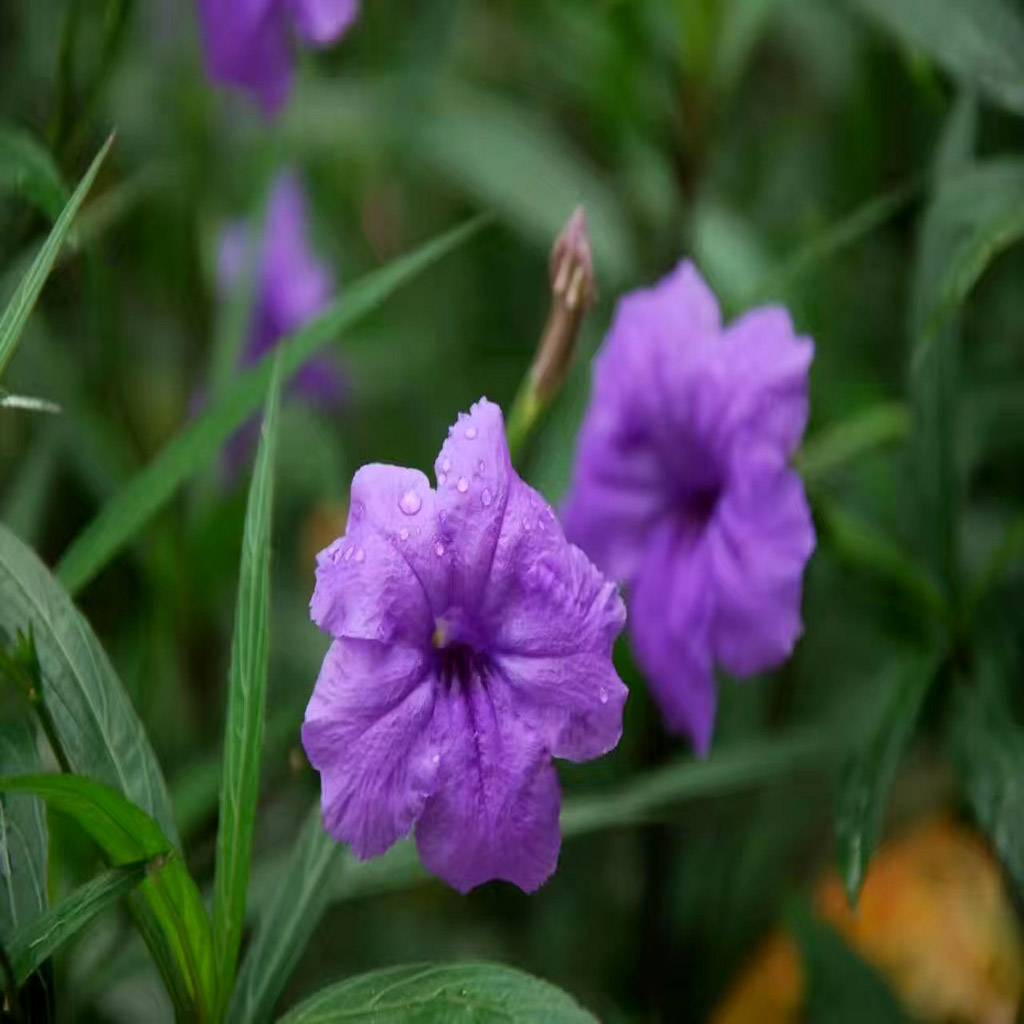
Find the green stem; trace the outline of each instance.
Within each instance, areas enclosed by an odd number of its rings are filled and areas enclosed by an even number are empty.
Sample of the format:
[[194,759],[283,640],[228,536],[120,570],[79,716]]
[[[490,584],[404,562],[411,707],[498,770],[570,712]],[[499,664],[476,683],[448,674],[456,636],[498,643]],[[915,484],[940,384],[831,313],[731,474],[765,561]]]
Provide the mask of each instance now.
[[511,408],[506,427],[506,432],[509,450],[513,462],[517,463],[523,456],[526,444],[536,425],[545,406],[541,401],[532,384],[529,373],[521,385]]

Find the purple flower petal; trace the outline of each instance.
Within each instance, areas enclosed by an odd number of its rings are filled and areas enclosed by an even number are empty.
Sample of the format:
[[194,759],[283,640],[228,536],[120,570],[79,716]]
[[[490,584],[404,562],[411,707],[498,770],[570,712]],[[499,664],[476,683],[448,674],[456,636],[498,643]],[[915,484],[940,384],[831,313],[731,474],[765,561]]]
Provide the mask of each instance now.
[[306,42],[315,46],[325,46],[336,42],[352,25],[359,13],[359,0],[290,0],[290,8],[295,25],[299,33]]
[[417,845],[425,867],[463,893],[494,878],[508,880],[529,893],[539,887],[555,870],[560,846],[559,816],[560,788],[542,740],[503,699],[501,690],[476,677],[466,680],[462,690],[439,694],[436,710],[436,733],[444,738],[437,791],[427,802],[416,828]]
[[291,63],[284,19],[279,9],[278,0],[197,0],[208,73],[216,81],[240,87],[253,95],[267,114],[273,113],[284,103],[290,87]]
[[[408,832],[434,788],[438,769],[438,750],[429,730],[435,703],[435,684],[428,659],[412,648],[351,640],[334,640],[324,663],[302,725],[302,741],[311,762],[323,779],[322,808],[325,826],[332,835],[349,841],[357,857],[368,857],[381,853]],[[374,680],[372,688],[365,685],[367,678]]]
[[710,585],[716,595],[713,634],[714,657],[731,672],[740,676],[760,672],[779,664],[790,655],[802,629],[800,612],[803,570],[816,542],[811,515],[800,478],[788,468],[774,451],[763,449],[744,458],[742,468],[736,471],[737,483],[723,498],[707,537]]

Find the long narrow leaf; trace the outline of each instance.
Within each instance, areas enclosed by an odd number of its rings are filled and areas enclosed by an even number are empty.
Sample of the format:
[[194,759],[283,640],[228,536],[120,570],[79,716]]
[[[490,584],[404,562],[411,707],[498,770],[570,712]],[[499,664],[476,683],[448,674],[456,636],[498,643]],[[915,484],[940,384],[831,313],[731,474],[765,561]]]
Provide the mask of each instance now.
[[27,131],[7,122],[0,122],[0,193],[13,193],[22,195],[40,210],[52,219],[57,219],[68,200],[68,194],[57,168],[49,152]]
[[853,0],[872,20],[909,46],[930,56],[958,78],[977,86],[988,98],[1018,113],[1024,113],[1024,63],[1020,60],[1024,47],[1024,21],[1019,6],[1007,0]]
[[[155,457],[74,541],[59,563],[58,575],[73,594],[97,574],[171,497],[182,483],[212,458],[234,431],[258,409],[268,386],[275,356],[269,353],[260,363],[241,375]],[[479,217],[431,241],[414,252],[366,276],[346,288],[344,294],[327,311],[299,331],[282,340],[276,349],[281,361],[283,384],[310,358],[337,338],[338,334],[375,309],[394,292],[477,233],[489,218]]]
[[2,376],[15,351],[23,329],[64,242],[75,216],[95,180],[101,165],[114,140],[112,135],[98,153],[84,177],[54,225],[50,233],[18,287],[0,319],[0,378]]
[[201,896],[182,859],[157,823],[148,815],[111,788],[78,776],[64,774],[0,778],[0,792],[29,794],[44,799],[50,807],[73,819],[102,849],[113,866],[160,858],[161,870],[147,878],[131,898],[130,905],[144,937],[179,1008],[189,1010],[189,1003],[181,1006],[181,993],[186,991],[192,1008],[204,1019],[212,1019],[215,985],[211,930]]
[[263,423],[261,440],[250,490],[245,521],[234,636],[232,647],[225,748],[218,831],[213,914],[213,930],[220,1005],[225,1008],[232,989],[245,914],[259,778],[260,757],[264,724],[269,638],[269,602],[271,530],[274,466],[278,421],[280,377],[279,365],[275,367]]
[[141,883],[145,877],[149,861],[142,860],[111,869],[80,887],[60,903],[16,932],[6,945],[6,952],[13,966],[16,984],[20,986],[52,955],[103,912],[109,909]]
[[12,638],[19,632],[33,632],[40,664],[42,696],[72,770],[115,787],[154,818],[173,844],[177,842],[171,803],[158,762],[141,723],[107,655],[85,619],[37,556],[0,524],[0,632]]
[[494,1024],[499,1021],[509,1024],[596,1024],[596,1019],[566,993],[547,982],[502,965],[483,963],[405,965],[361,975],[323,989],[281,1018],[280,1024],[377,1024],[384,1021],[405,1021],[420,1024],[444,1024],[456,1020],[468,1024]]

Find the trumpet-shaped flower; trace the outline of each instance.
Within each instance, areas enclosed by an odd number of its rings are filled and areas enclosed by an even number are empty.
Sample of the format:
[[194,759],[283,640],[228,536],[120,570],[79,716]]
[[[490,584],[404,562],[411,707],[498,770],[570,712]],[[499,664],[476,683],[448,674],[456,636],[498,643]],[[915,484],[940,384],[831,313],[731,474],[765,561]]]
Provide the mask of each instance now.
[[306,712],[301,737],[310,760],[321,775],[323,821],[332,835],[363,858],[381,853],[414,828],[421,859],[429,870],[463,892],[491,879],[504,879],[532,892],[552,874],[558,858],[560,790],[551,757],[582,761],[604,754],[618,743],[627,691],[612,667],[611,648],[626,614],[617,590],[565,536],[549,505],[517,476],[510,462],[501,411],[483,399],[453,425],[435,464],[437,488],[416,470],[384,465],[365,465],[353,479],[347,532],[320,554],[311,606],[312,619],[333,638]]
[[716,300],[694,267],[686,261],[655,287],[622,298],[609,334],[596,358],[592,398],[579,439],[573,479],[563,516],[567,535],[593,558],[601,570],[629,585],[630,633],[636,654],[669,727],[688,735],[702,754],[710,747],[716,701],[712,670],[715,662],[739,677],[769,669],[788,657],[802,629],[800,610],[803,571],[816,542],[802,482],[788,463],[804,432],[808,413],[808,372],[814,349],[810,340],[796,336],[789,315],[779,307],[757,308],[724,327]]

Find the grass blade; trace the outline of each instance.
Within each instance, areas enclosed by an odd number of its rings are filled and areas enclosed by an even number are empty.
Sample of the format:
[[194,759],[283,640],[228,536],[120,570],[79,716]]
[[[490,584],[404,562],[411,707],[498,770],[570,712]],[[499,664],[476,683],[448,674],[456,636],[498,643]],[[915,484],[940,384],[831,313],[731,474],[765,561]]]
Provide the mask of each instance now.
[[73,819],[93,839],[114,866],[160,858],[161,871],[149,875],[129,901],[134,917],[179,1008],[188,1012],[197,1010],[201,1019],[211,1020],[215,987],[211,932],[201,896],[181,857],[153,818],[109,787],[75,775],[60,774],[0,778],[0,792],[19,793],[40,797],[53,809]]
[[[73,594],[97,574],[170,498],[182,483],[210,460],[235,430],[258,409],[270,380],[274,355],[269,353],[260,363],[241,375],[158,454],[74,541],[59,563],[58,576]],[[313,355],[335,340],[338,334],[378,307],[396,290],[475,235],[489,219],[480,216],[428,242],[424,246],[353,283],[327,311],[279,343],[276,350],[281,359],[282,385]]]
[[16,984],[20,987],[45,961],[99,915],[111,907],[140,884],[146,875],[149,862],[142,860],[114,868],[83,885],[56,906],[15,933],[5,947],[13,967]]
[[264,722],[270,624],[269,620],[271,529],[274,467],[278,422],[280,372],[277,364],[270,388],[246,513],[230,673],[224,761],[221,791],[214,893],[213,930],[220,1005],[225,1009],[232,989],[244,921],[259,780],[260,759]]
[[55,223],[49,235],[13,295],[0,320],[0,379],[14,354],[23,329],[44,285],[80,207],[97,176],[101,165],[113,142],[112,134],[95,157],[87,172]]

